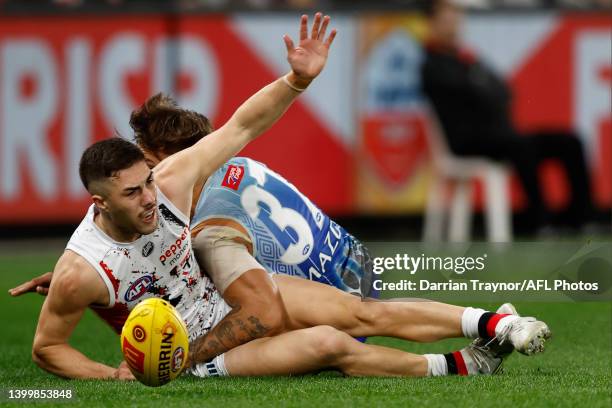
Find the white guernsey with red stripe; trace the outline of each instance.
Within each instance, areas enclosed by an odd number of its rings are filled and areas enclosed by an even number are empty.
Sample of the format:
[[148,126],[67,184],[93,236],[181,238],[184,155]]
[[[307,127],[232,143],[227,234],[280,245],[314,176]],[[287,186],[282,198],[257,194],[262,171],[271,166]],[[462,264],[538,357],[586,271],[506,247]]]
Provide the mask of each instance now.
[[193,253],[189,225],[189,218],[181,212],[157,188],[157,201],[158,225],[154,233],[142,236],[132,243],[120,243],[115,241],[102,231],[94,222],[96,209],[93,204],[67,244],[67,249],[75,252],[89,262],[100,275],[108,289],[110,301],[107,307],[93,307],[91,308],[119,334],[130,311],[141,301],[150,297],[161,297],[173,304],[186,323],[191,340],[204,334],[227,314],[231,309],[224,301],[208,276],[201,272]]

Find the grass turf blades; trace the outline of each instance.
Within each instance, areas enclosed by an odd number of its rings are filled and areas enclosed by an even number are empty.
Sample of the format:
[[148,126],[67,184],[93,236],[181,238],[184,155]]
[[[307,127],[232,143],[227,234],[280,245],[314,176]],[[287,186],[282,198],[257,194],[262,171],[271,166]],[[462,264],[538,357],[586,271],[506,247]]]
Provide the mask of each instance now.
[[[553,331],[553,339],[549,342],[545,354],[529,358],[515,353],[504,363],[505,374],[490,377],[396,378],[345,378],[334,372],[291,378],[222,378],[202,379],[182,377],[158,389],[149,388],[135,382],[62,380],[41,370],[31,360],[31,344],[43,298],[35,293],[12,299],[7,293],[8,288],[52,268],[58,254],[38,255],[33,253],[19,256],[0,255],[0,320],[3,324],[0,346],[0,386],[3,392],[2,405],[23,405],[20,401],[8,402],[7,389],[72,389],[77,398],[71,402],[44,402],[45,406],[59,405],[75,407],[108,406],[126,407],[209,406],[238,407],[269,406],[300,407],[323,406],[379,407],[436,406],[463,407],[486,406],[538,407],[543,406],[568,407],[610,407],[612,403],[612,305],[608,303],[516,303],[522,315],[534,315],[547,322]],[[118,336],[88,310],[72,337],[71,344],[91,358],[116,367],[121,360]],[[371,338],[370,343],[397,347],[413,352],[446,352],[465,346],[467,339],[454,339],[432,344],[418,344],[387,338]],[[477,306],[493,309],[499,305],[478,304]]]

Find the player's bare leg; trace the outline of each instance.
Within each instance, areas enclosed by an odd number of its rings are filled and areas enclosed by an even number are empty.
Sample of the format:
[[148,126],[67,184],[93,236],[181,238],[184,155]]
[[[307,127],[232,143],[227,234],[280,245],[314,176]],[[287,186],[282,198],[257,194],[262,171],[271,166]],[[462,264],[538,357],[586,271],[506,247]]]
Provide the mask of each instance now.
[[362,300],[358,297],[338,290],[332,287],[305,280],[282,275],[275,275],[274,278],[279,288],[291,320],[292,328],[297,329],[321,325],[330,325],[355,337],[380,336],[390,336],[418,342],[433,342],[441,339],[462,336],[461,319],[465,308],[431,301],[392,301]]
[[274,275],[275,279],[286,307],[292,330],[321,325],[329,325],[356,337],[387,336],[420,342],[431,342],[447,338],[464,336],[470,338],[498,339],[502,343],[507,341],[519,352],[529,355],[543,351],[545,341],[552,335],[546,324],[533,318],[487,312],[481,309],[467,308],[437,302],[414,299],[399,301],[362,300],[358,297],[318,283],[288,276]]
[[413,354],[390,348],[363,344],[357,341],[347,334],[328,326],[319,326],[306,329],[292,331],[273,337],[255,340],[226,352],[224,356],[225,366],[229,375],[236,376],[297,375],[321,371],[325,369],[336,369],[350,376],[426,376],[428,372],[428,362],[424,356]]

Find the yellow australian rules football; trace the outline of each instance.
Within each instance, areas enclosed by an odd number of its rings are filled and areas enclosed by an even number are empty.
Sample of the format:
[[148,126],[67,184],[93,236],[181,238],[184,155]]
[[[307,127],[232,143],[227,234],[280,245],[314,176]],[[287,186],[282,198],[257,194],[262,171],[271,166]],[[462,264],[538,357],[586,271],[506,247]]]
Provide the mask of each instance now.
[[185,367],[188,354],[188,331],[180,315],[172,305],[163,299],[155,298],[149,298],[139,303],[130,313],[123,327],[121,335],[121,349],[125,359],[133,375],[142,383],[148,386],[155,387],[166,384],[178,376]]

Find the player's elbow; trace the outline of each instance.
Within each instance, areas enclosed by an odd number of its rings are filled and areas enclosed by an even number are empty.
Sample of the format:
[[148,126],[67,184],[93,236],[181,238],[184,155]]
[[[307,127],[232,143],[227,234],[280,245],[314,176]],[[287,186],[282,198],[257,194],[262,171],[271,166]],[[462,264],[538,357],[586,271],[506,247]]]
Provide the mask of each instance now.
[[32,348],[32,359],[35,364],[44,370],[49,371],[49,365],[47,355],[45,348],[35,343]]
[[289,325],[288,319],[283,304],[271,304],[269,309],[266,310],[262,315],[262,324],[268,328],[268,336],[276,335],[286,332]]
[[42,368],[43,360],[40,354],[40,351],[34,348],[33,348],[31,353],[32,361],[38,366]]
[[73,378],[63,369],[57,365],[57,359],[54,355],[54,347],[47,345],[38,345],[35,343],[32,349],[32,359],[35,364],[43,370],[60,377],[67,378]]
[[33,362],[41,368],[47,371],[50,371],[51,364],[53,351],[53,346],[46,341],[41,338],[43,337],[37,335],[34,340],[32,347],[32,354],[31,352]]
[[248,332],[255,338],[277,335],[287,331],[289,326],[289,320],[285,305],[278,288],[263,269],[255,268],[246,272],[229,286],[224,295],[225,300],[232,305],[240,305],[240,316],[249,328]]
[[249,320],[254,327],[256,333],[261,333],[260,337],[277,335],[283,333],[288,330],[289,324],[287,312],[280,296],[273,296],[262,301],[257,302],[250,307],[252,312],[250,315]]

